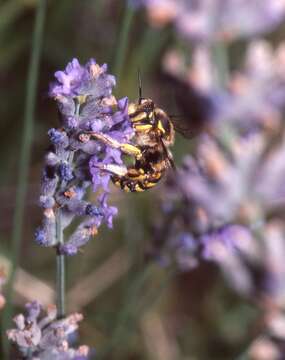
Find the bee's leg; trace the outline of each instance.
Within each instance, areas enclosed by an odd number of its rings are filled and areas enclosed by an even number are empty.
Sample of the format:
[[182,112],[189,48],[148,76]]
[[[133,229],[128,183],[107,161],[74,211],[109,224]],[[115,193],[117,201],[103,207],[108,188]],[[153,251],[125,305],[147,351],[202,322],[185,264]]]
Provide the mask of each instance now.
[[129,192],[140,192],[146,190],[141,184],[146,175],[143,169],[137,169],[133,167],[128,168],[123,165],[111,164],[107,164],[97,163],[97,167],[102,170],[108,172],[112,175],[112,180],[115,185],[119,187],[123,190]]
[[137,147],[131,144],[125,143],[121,143],[116,140],[113,138],[105,134],[98,132],[92,132],[90,135],[95,138],[110,146],[114,148],[119,149],[125,154],[135,156],[136,159],[140,159],[142,157],[142,153],[140,149]]
[[111,164],[107,164],[99,163],[95,166],[102,170],[110,173],[115,176],[122,177],[126,179],[131,181],[134,180],[136,181],[145,179],[146,175],[147,176],[142,168],[136,169],[138,168],[132,167],[126,167],[125,165]]
[[150,131],[153,127],[153,125],[149,124],[137,123],[139,124],[134,124],[133,126],[137,133],[138,132],[145,132]]
[[95,166],[102,170],[110,173],[119,177],[123,177],[126,176],[128,172],[128,168],[127,167],[123,165],[113,164],[107,164],[99,163]]

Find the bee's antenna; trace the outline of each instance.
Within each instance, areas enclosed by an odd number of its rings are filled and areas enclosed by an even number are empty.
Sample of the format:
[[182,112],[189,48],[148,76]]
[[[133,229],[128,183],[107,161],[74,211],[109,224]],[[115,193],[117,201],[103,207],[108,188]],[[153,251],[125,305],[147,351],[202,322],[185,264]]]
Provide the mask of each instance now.
[[139,89],[138,87],[139,93],[139,104],[141,104],[142,98],[142,82],[140,69],[138,69],[138,83]]

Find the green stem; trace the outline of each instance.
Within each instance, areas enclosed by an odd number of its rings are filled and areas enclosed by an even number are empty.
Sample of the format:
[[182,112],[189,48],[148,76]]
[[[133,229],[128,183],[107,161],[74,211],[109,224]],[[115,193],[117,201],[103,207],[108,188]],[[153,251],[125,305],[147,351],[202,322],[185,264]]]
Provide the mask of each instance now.
[[6,1],[2,4],[0,4],[0,11],[1,15],[0,22],[0,39],[2,40],[6,31],[8,31],[10,27],[14,24],[15,21],[21,14],[25,9],[26,6],[24,2],[17,0],[9,0],[11,1]]
[[[3,318],[3,325],[4,329],[10,327],[13,310],[13,285],[15,277],[15,272],[18,265],[21,244],[23,221],[25,206],[25,199],[28,180],[28,176],[31,152],[31,148],[33,136],[33,128],[38,77],[41,53],[46,7],[46,0],[39,0],[35,18],[31,55],[28,72],[24,118],[24,124],[21,150],[19,153],[19,175],[17,188],[15,209],[13,221],[12,240],[12,250],[11,261],[12,265],[11,272],[7,288],[7,303]],[[9,345],[5,338],[3,345],[6,357],[8,359]]]
[[[213,63],[215,67],[215,76],[216,88],[222,89],[226,88],[229,82],[230,73],[229,56],[229,51],[228,47],[224,42],[220,41],[213,44],[212,47],[212,57]],[[219,135],[219,139],[223,145],[227,149],[231,149],[232,143],[236,135],[236,132],[230,121],[221,121],[219,130],[217,132]]]
[[119,38],[118,45],[116,50],[115,59],[113,70],[117,78],[117,82],[119,85],[120,81],[120,78],[122,74],[122,69],[125,62],[126,55],[127,51],[127,47],[129,40],[130,30],[133,22],[135,11],[133,7],[126,5],[127,7],[125,11],[120,34],[119,33]]
[[142,74],[152,67],[166,43],[169,38],[169,31],[162,31],[148,27],[144,31],[140,41],[134,50],[134,54],[131,59],[130,64],[128,67],[130,74],[136,73],[138,66],[142,72]]
[[109,341],[107,347],[98,352],[97,355],[98,360],[105,359],[117,345],[121,336],[122,328],[129,316],[138,300],[139,292],[145,284],[151,273],[153,269],[151,265],[148,265],[143,271],[134,276],[133,281],[131,281],[131,285],[127,291],[126,295],[126,299],[124,303],[125,305],[118,314],[115,325],[113,330]]
[[[57,297],[57,316],[59,319],[64,317],[65,315],[65,255],[61,254],[59,250],[57,251],[56,260],[56,279],[57,285],[56,283]],[[62,245],[64,242],[63,232],[61,220],[61,210],[59,209],[56,216],[56,232],[57,242],[58,246]]]
[[216,75],[216,83],[219,87],[223,87],[227,85],[229,80],[229,66],[228,49],[226,44],[222,42],[216,42],[212,47],[212,58],[217,72]]
[[[59,207],[56,214],[56,246],[57,244],[56,251],[57,249],[56,258],[56,283],[57,305],[57,318],[60,319],[65,317],[65,304],[66,282],[66,259],[65,255],[61,253],[61,247],[64,243],[64,236],[62,222],[62,211]],[[78,117],[80,109],[80,103],[76,102],[75,113]],[[69,164],[72,164],[74,153],[71,151],[68,157]],[[66,181],[62,181],[60,187],[63,192],[67,185]]]
[[148,264],[145,269],[136,276],[132,281],[129,291],[127,291],[125,304],[124,308],[120,311],[113,331],[107,347],[97,354],[98,360],[106,358],[122,341],[122,340],[130,330],[138,317],[147,307],[151,307],[154,302],[159,298],[172,279],[175,273],[172,270],[157,288],[153,289],[149,295],[142,295],[142,290],[150,278],[152,278],[154,269],[152,264]]

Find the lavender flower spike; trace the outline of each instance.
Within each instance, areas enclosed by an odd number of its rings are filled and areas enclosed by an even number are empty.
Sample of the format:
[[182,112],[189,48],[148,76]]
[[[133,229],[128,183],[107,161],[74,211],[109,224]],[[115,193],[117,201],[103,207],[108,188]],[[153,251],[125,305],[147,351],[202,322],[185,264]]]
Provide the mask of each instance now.
[[73,314],[61,320],[56,320],[57,311],[54,305],[47,308],[46,312],[43,312],[41,305],[35,301],[26,305],[26,315],[20,314],[15,317],[14,321],[16,325],[16,329],[7,330],[8,339],[16,345],[19,351],[24,357],[29,356],[30,359],[37,360],[46,360],[50,359],[57,360],[87,360],[89,350],[87,346],[82,346],[77,349],[69,347],[68,336],[78,330],[78,324],[83,318],[81,314]]
[[[101,164],[122,164],[121,151],[105,144],[92,137],[92,133],[97,132],[121,142],[129,142],[134,134],[128,115],[128,99],[126,98],[117,101],[112,94],[112,90],[115,84],[115,77],[107,73],[107,65],[100,66],[92,58],[86,65],[82,66],[77,59],[73,59],[63,71],[56,71],[55,76],[56,80],[51,84],[49,92],[51,97],[55,99],[59,107],[61,123],[59,129],[51,128],[48,133],[52,146],[45,158],[45,165],[42,178],[42,186],[40,200],[40,206],[44,209],[42,225],[36,230],[35,236],[37,243],[43,246],[57,246],[62,254],[73,255],[77,253],[78,248],[86,244],[93,235],[97,234],[99,226],[105,223],[111,228],[113,218],[117,213],[117,209],[108,205],[110,174],[101,171]],[[61,214],[61,225],[62,231],[78,216],[81,220],[77,228],[67,241],[62,245],[57,244],[56,233],[56,222],[58,210]],[[85,201],[86,190],[90,187],[101,193],[95,204]]]

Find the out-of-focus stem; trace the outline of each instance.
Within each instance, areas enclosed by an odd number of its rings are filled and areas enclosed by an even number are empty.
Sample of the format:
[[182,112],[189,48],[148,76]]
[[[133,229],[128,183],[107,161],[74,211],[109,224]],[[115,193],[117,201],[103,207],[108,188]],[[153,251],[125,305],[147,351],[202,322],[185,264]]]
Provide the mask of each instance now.
[[135,322],[135,320],[141,312],[150,307],[161,296],[162,292],[169,284],[175,274],[174,270],[170,270],[169,273],[159,286],[153,290],[150,294],[142,296],[141,291],[153,274],[154,269],[153,264],[148,264],[132,281],[126,295],[127,300],[123,309],[119,313],[111,338],[108,344],[108,347],[97,354],[98,360],[106,358],[122,340],[131,327]]
[[58,209],[56,216],[56,232],[57,242],[58,248],[57,246],[56,265],[56,282],[57,304],[57,316],[59,319],[65,317],[65,255],[61,254],[59,248],[64,242],[63,232],[61,218],[61,209]]
[[223,87],[228,83],[229,77],[229,67],[228,50],[227,45],[223,42],[219,41],[212,45],[212,60],[215,66],[216,74],[216,83],[218,87]]
[[118,85],[120,82],[120,78],[122,74],[122,69],[125,61],[130,32],[130,31],[134,17],[135,11],[133,7],[131,6],[126,5],[127,7],[125,11],[120,33],[119,38],[118,45],[116,51],[116,53],[114,59],[114,74],[116,75]]
[[[33,136],[33,128],[35,108],[35,103],[37,87],[40,58],[41,53],[44,24],[46,8],[46,0],[39,0],[36,13],[33,36],[31,55],[28,72],[24,118],[24,124],[21,150],[19,153],[19,175],[13,224],[12,237],[12,252],[11,259],[12,267],[7,289],[7,303],[3,317],[3,326],[4,330],[10,327],[11,320],[13,312],[13,285],[15,276],[15,272],[18,265],[21,243],[26,191],[27,187],[30,158],[32,140]],[[6,339],[5,332],[3,330],[4,337],[3,346],[6,358],[8,358],[9,349],[9,345]]]
[[[129,77],[126,79],[133,85],[130,87],[128,83],[124,88],[133,88],[133,92],[138,89],[137,77],[133,75],[136,74],[139,67],[144,81],[144,74],[148,73],[158,56],[166,42],[169,37],[169,32],[165,30],[166,31],[161,31],[148,27],[144,31],[135,49],[131,58],[130,62],[128,62],[128,69]],[[123,85],[127,84],[126,83],[125,76],[123,80]]]
[[[221,41],[218,41],[213,44],[211,48],[212,60],[214,66],[215,76],[215,85],[217,89],[225,89],[229,82],[230,72],[228,47],[227,44]],[[236,134],[235,130],[231,123],[226,121],[227,122],[222,122],[221,121],[222,125],[218,132],[220,134],[219,138],[225,148],[230,149],[232,145],[233,139],[235,138]]]

